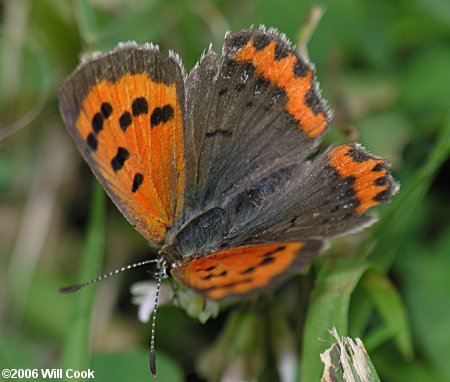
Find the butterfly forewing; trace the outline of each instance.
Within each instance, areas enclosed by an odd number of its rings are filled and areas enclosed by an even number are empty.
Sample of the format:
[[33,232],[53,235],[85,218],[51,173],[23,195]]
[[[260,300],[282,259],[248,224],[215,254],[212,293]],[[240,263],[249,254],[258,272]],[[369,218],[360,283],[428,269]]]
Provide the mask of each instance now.
[[184,179],[184,79],[181,64],[173,57],[166,58],[153,46],[140,46],[129,44],[120,47],[114,51],[83,63],[60,89],[60,107],[65,121],[78,147],[109,195],[125,216],[147,239],[157,243],[163,243],[167,229],[171,227],[176,216],[180,215],[183,205]]
[[187,172],[187,189],[193,196],[195,206],[226,202],[242,191],[274,172],[291,165],[302,163],[317,143],[317,138],[326,131],[330,118],[325,102],[320,98],[313,67],[297,54],[286,38],[277,31],[260,28],[231,33],[226,36],[222,55],[219,59],[211,48],[200,60],[187,79],[188,135],[187,159],[190,166]]

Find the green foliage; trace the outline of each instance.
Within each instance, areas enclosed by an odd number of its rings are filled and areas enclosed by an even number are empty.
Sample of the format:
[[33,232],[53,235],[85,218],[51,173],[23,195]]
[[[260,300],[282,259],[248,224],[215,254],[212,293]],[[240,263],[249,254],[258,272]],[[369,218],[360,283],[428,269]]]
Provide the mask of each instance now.
[[[114,353],[100,354],[94,357],[92,361],[92,368],[95,374],[95,378],[100,381],[121,382],[129,380],[132,374],[132,381],[139,382],[149,381],[148,358],[148,351],[143,351],[131,350],[118,353]],[[156,381],[163,381],[180,382],[184,380],[182,371],[176,362],[162,352],[158,352],[157,357],[158,367]]]
[[[95,285],[90,288],[86,288],[73,296],[73,306],[72,304],[73,317],[71,321],[71,330],[67,332],[64,345],[62,367],[66,370],[70,368],[74,370],[89,370],[90,362],[89,334],[91,329],[91,315],[95,293]],[[80,283],[84,280],[90,280],[100,273],[102,260],[104,253],[104,204],[105,196],[104,192],[99,184],[95,184],[90,218],[83,256],[83,260],[80,267]]]
[[[335,110],[335,122],[325,142],[343,142],[356,135],[369,150],[389,159],[402,188],[391,204],[371,211],[379,216],[378,224],[361,233],[332,241],[329,249],[319,258],[309,276],[294,279],[268,297],[222,308],[218,317],[202,324],[175,307],[160,307],[156,334],[158,380],[195,380],[199,375],[212,381],[239,371],[263,381],[284,380],[319,381],[324,367],[318,355],[331,346],[328,330],[336,326],[340,335],[361,337],[382,381],[450,381],[450,337],[447,270],[450,266],[449,191],[450,117],[448,113],[450,66],[450,10],[447,0],[405,0],[393,1],[324,0],[325,12],[308,46],[309,59],[315,64],[325,98]],[[0,368],[94,368],[98,381],[147,380],[149,335],[149,324],[139,324],[127,290],[132,283],[150,277],[145,271],[128,273],[72,295],[59,295],[58,288],[155,254],[107,200],[105,212],[103,194],[77,152],[62,123],[56,104],[57,88],[78,63],[81,56],[96,50],[108,50],[121,41],[156,42],[165,50],[179,51],[188,70],[211,41],[219,53],[225,31],[263,24],[276,27],[295,41],[314,1],[225,0],[113,1],[5,0],[0,7],[0,315]],[[203,312],[201,302],[186,295],[178,303],[203,321],[219,314],[214,303]]]

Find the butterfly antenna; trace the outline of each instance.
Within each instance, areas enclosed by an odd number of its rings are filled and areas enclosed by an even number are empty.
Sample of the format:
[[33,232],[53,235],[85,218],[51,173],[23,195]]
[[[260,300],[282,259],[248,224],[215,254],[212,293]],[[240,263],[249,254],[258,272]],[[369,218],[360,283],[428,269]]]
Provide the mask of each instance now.
[[156,363],[155,340],[156,317],[157,312],[159,293],[162,279],[161,276],[158,278],[155,297],[155,303],[153,312],[152,317],[151,334],[150,353],[150,357],[149,361],[151,374],[155,377],[156,377]]
[[66,287],[60,288],[59,291],[63,293],[71,293],[77,291],[82,288],[87,286],[98,282],[115,275],[124,271],[140,267],[151,263],[155,263],[159,261],[158,259],[151,259],[143,261],[134,263],[120,268],[105,274],[99,276],[86,282],[81,283]]

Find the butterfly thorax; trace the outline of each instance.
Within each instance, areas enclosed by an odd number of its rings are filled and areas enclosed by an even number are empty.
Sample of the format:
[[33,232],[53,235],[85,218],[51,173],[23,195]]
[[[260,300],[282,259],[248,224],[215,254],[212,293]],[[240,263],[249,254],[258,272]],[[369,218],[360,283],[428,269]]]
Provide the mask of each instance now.
[[226,239],[231,227],[231,220],[229,215],[224,208],[214,207],[198,215],[184,224],[170,235],[174,239],[169,239],[161,249],[159,253],[169,261],[182,262],[197,258],[216,251],[226,246]]

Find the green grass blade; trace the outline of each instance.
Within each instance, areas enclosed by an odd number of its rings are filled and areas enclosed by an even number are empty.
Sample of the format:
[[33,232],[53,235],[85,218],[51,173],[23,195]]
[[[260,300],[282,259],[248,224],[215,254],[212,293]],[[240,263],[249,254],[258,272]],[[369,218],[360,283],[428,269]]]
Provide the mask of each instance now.
[[78,30],[83,40],[90,49],[95,48],[98,42],[96,28],[96,16],[95,11],[93,7],[88,1],[84,0],[80,0],[74,3],[76,18],[77,20]]
[[[91,356],[89,342],[91,321],[91,317],[96,287],[92,285],[72,295],[66,297],[73,299],[73,323],[70,331],[67,335],[64,346],[64,353],[61,367],[65,370],[71,368],[75,370],[85,370],[89,369]],[[80,272],[79,280],[83,281],[91,279],[100,273],[101,265],[103,261],[104,251],[104,214],[105,194],[99,183],[95,182],[90,218]]]
[[[387,334],[388,339],[393,338],[398,348],[405,357],[410,359],[412,356],[412,342],[411,335],[406,308],[399,293],[395,287],[383,273],[372,268],[365,273],[362,279],[362,285],[371,299],[384,322],[384,327],[383,331]],[[378,345],[375,337],[365,339],[366,348],[370,350]],[[382,344],[385,341],[384,336],[379,336]]]
[[347,333],[348,319],[348,312],[351,295],[356,285],[367,268],[368,264],[355,262],[340,258],[342,259],[329,259],[325,260],[325,264],[318,276],[315,288],[311,296],[305,325],[303,343],[303,350],[300,362],[300,381],[319,381],[322,373],[323,367],[319,357],[330,344],[324,341],[328,336],[330,328],[336,327],[339,332],[343,333]]

